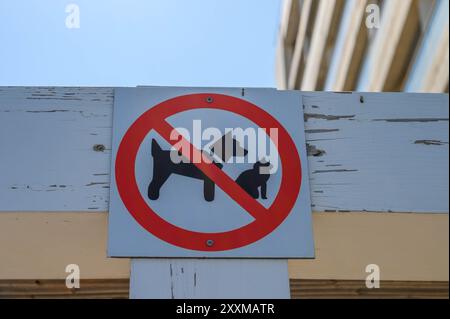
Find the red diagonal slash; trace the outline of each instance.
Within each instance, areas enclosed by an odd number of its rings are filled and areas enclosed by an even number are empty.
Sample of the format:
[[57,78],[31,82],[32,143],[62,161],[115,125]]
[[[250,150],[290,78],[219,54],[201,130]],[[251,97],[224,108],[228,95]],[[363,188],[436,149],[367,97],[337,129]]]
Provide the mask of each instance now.
[[175,146],[175,144],[189,145],[192,149],[192,156],[186,152],[186,148],[182,147],[176,149],[181,152],[183,156],[189,159],[199,169],[225,192],[243,208],[255,219],[267,217],[268,213],[268,210],[245,191],[232,179],[228,175],[215,165],[212,163],[207,163],[202,160],[198,163],[190,159],[195,158],[202,158],[201,151],[199,150],[190,143],[180,134],[177,135],[181,137],[182,144],[179,140],[171,140],[170,137],[172,132],[177,130],[170,125],[166,120],[156,122],[154,129],[167,141],[172,145]]

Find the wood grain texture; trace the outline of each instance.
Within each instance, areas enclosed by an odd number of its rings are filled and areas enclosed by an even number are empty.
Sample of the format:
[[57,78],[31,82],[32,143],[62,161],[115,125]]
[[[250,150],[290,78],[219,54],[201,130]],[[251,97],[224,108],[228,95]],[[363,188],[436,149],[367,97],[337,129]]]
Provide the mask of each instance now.
[[[363,94],[305,93],[304,100],[306,135],[308,146],[313,210],[324,211],[448,212],[448,112],[448,95],[367,93]],[[0,211],[103,211],[108,210],[113,88],[45,87],[0,87]]]
[[[113,88],[78,88],[0,87],[0,147],[1,151],[0,172],[0,210],[13,210],[52,211],[56,210],[79,211],[103,211],[107,209],[109,196],[109,175],[112,123]],[[93,149],[95,145],[105,146],[103,151]]]
[[309,162],[310,180],[313,209],[317,211],[336,211],[433,212],[448,212],[448,172],[449,145],[448,124],[448,95],[386,93],[380,94],[374,93],[352,94],[317,93],[305,94],[303,98],[307,145],[310,152]]
[[449,282],[443,282],[409,281],[381,281],[378,289],[367,289],[364,281],[356,280],[311,280],[297,279],[290,281],[291,293],[292,299],[328,299],[332,298],[347,299],[440,299],[448,299],[449,293]]
[[112,298],[123,299],[128,298],[129,286],[129,279],[92,279],[80,280],[80,289],[68,289],[65,284],[65,280],[52,279],[42,280],[0,280],[0,299],[19,298],[47,299],[62,298],[69,298],[76,299],[80,298],[99,299]]
[[288,261],[280,259],[193,259],[161,258],[157,259],[131,258],[130,298],[135,299],[219,299],[228,299],[232,298],[243,299],[251,298],[260,299],[290,299],[288,267]]
[[[290,281],[291,298],[295,299],[318,298],[340,298],[344,299],[359,298],[437,298],[448,299],[449,293],[449,282],[397,281],[382,281],[380,289],[367,289],[363,281],[351,280],[312,280],[296,279]],[[94,279],[80,281],[80,289],[67,289],[64,280],[0,280],[0,298],[114,298],[127,299],[129,292],[129,279]]]

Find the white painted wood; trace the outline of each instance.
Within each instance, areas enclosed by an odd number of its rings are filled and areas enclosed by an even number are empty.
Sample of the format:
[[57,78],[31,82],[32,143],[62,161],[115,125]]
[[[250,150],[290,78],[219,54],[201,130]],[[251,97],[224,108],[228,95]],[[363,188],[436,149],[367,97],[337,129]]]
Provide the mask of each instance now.
[[444,92],[448,84],[449,72],[449,0],[438,0],[435,5],[433,15],[424,37],[422,40],[418,53],[412,67],[405,90],[409,92],[435,92],[437,93]]
[[[55,211],[61,210],[72,211],[106,211],[108,206],[113,94],[113,88],[104,88],[0,87],[0,209]],[[94,151],[93,146],[99,143],[105,147],[105,151]]]
[[130,292],[130,298],[137,299],[151,298],[172,299],[190,298],[195,299],[204,298],[215,299],[240,298],[275,299],[290,299],[288,268],[287,260],[231,259],[142,259],[132,258],[131,263]]
[[[313,210],[354,211],[448,212],[448,151],[448,94],[403,94],[371,93],[363,95],[364,103],[360,103],[360,94],[305,93],[306,137],[310,146],[309,163]],[[0,87],[0,211],[106,211],[108,207],[111,130],[113,98],[113,88],[60,88]],[[96,151],[92,148],[97,144],[105,145],[105,151]]]
[[311,191],[313,210],[320,211],[348,211],[449,212],[448,202],[449,172],[448,162],[449,156],[448,95],[385,93],[345,94],[317,93],[303,95],[307,140],[311,154],[309,164]]
[[405,22],[413,2],[412,0],[403,0],[401,1],[388,1],[384,2],[381,12],[380,28],[375,30],[375,37],[369,48],[368,54],[364,62],[357,87],[357,91],[376,92],[382,91],[391,66],[394,61],[395,53],[401,41],[401,36],[405,26]]

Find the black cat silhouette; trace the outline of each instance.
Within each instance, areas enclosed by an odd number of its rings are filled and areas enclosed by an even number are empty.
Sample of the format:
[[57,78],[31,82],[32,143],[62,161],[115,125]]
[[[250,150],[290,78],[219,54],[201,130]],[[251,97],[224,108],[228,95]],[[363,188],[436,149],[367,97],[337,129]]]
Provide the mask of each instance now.
[[256,199],[260,198],[259,197],[259,187],[261,190],[261,199],[267,199],[267,182],[270,177],[270,172],[271,166],[270,162],[263,163],[259,161],[254,164],[253,168],[245,171],[240,174],[236,180],[236,183],[243,189],[251,196]]

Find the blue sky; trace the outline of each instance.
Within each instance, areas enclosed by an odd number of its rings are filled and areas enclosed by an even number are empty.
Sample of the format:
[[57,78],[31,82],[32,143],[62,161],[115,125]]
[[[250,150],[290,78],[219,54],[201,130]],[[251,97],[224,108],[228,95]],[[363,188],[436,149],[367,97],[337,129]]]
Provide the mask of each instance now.
[[[276,42],[280,15],[280,0],[127,0],[0,0],[0,85],[122,86],[149,85],[275,87],[274,67]],[[68,3],[76,3],[80,9],[80,29],[67,29],[65,23],[67,14],[65,8]]]

